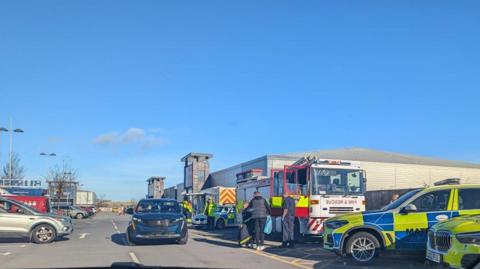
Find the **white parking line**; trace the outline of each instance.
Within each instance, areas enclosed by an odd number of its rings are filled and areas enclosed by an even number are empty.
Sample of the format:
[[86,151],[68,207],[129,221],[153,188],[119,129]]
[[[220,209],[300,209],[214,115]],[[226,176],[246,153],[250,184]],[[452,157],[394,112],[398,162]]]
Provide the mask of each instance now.
[[0,253],[0,255],[6,256],[11,254],[11,252],[3,252],[5,253]]
[[112,224],[114,228],[117,233],[117,234],[121,234],[121,233],[113,220],[112,219]]
[[19,246],[13,245],[0,245],[0,247],[4,247],[13,248],[18,247],[19,248],[23,248],[27,245],[23,244],[21,245],[17,245]]
[[141,264],[139,260],[136,256],[135,253],[131,252],[129,252],[129,255],[133,262],[138,263],[136,264]]
[[79,238],[80,239],[84,239],[89,233],[82,233]]
[[112,219],[112,224],[116,231],[118,232],[119,230],[114,221]]

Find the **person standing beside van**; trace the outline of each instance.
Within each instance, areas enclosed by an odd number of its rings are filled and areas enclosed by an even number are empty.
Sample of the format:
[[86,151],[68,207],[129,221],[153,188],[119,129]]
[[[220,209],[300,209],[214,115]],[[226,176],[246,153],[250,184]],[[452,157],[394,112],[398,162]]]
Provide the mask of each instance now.
[[256,250],[264,250],[264,236],[265,238],[264,230],[268,214],[270,216],[270,207],[266,200],[262,197],[259,191],[254,192],[254,198],[250,202],[248,208],[252,209],[252,216],[251,216],[254,221],[255,225],[255,234]]

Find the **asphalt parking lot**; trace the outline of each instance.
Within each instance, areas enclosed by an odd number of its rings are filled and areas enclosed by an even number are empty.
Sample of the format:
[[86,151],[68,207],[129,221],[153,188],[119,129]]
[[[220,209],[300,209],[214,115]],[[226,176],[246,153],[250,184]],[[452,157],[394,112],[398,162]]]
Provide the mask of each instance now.
[[46,245],[40,245],[29,243],[24,240],[0,240],[0,268],[44,268],[109,266],[115,262],[134,262],[146,265],[192,267],[225,268],[273,268],[277,269],[292,268],[429,268],[422,256],[405,256],[391,255],[382,257],[374,264],[370,266],[358,266],[321,248],[318,240],[314,239],[297,245],[296,249],[284,249],[278,248],[279,242],[268,239],[266,243],[267,248],[262,252],[246,248],[239,248],[236,240],[237,230],[232,228],[223,230],[209,231],[190,229],[190,239],[187,245],[179,245],[170,243],[152,244],[133,246],[127,245],[124,232],[131,216],[119,216],[109,213],[100,213],[91,219],[75,220],[75,232],[63,240]]
[[[388,253],[383,255],[371,265],[365,266],[359,265],[346,258],[340,257],[332,253],[321,248],[321,238],[307,238],[301,243],[296,244],[296,248],[279,248],[280,242],[269,240],[266,241],[266,249],[262,252],[246,248],[240,248],[244,251],[250,252],[268,259],[276,260],[293,266],[299,268],[392,268],[436,268],[426,262],[422,253],[412,254],[404,254]],[[212,244],[224,245],[229,244],[236,244],[236,229],[226,229],[213,231],[196,230],[195,233],[202,237],[202,241]]]

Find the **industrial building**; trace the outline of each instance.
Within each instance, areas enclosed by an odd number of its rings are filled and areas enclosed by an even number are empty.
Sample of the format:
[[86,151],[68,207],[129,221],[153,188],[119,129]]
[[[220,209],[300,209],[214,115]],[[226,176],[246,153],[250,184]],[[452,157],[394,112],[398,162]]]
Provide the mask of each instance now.
[[304,156],[315,156],[321,159],[328,159],[352,161],[366,171],[367,185],[367,191],[398,190],[410,189],[429,185],[433,185],[434,182],[448,178],[460,178],[463,183],[475,183],[480,184],[480,164],[471,163],[460,161],[455,161],[409,155],[397,153],[380,151],[362,148],[344,148],[346,149],[327,150],[293,153],[277,155],[267,155],[248,161],[217,171],[211,173],[206,185],[211,186],[215,186],[236,187],[237,174],[246,173],[253,171],[259,173],[263,176],[270,177],[272,169],[283,169],[285,165],[291,164]]
[[177,200],[179,202],[183,201],[183,197],[185,194],[184,188],[184,184],[182,183],[175,185],[164,189],[164,198],[168,198]]
[[47,180],[48,188],[48,194],[50,197],[52,205],[72,205],[76,204],[75,200],[76,198],[76,194],[78,190],[79,186],[79,182],[72,180]]

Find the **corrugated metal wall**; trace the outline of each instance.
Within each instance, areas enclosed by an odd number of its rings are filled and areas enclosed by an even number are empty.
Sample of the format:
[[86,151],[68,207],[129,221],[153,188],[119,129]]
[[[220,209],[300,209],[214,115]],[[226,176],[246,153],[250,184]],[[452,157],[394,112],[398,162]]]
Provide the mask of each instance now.
[[449,178],[457,177],[462,179],[462,183],[475,183],[480,184],[480,169],[453,167],[428,166],[424,165],[404,164],[370,162],[360,162],[360,166],[367,171],[367,191],[397,189],[408,189],[420,187],[427,185],[432,186],[434,182],[444,179]]

